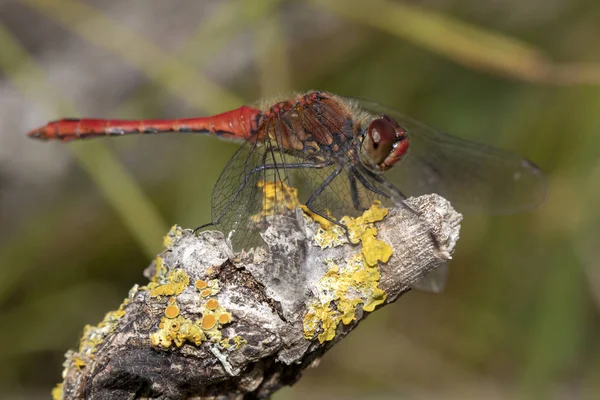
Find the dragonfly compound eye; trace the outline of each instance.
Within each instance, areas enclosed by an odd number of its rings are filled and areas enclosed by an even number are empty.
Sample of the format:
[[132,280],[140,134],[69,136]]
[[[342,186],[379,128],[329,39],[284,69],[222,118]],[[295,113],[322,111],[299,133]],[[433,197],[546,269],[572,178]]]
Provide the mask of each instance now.
[[396,138],[396,128],[388,119],[382,118],[376,118],[368,125],[367,133],[362,145],[362,154],[366,161],[373,166],[377,165],[380,166],[393,149]]

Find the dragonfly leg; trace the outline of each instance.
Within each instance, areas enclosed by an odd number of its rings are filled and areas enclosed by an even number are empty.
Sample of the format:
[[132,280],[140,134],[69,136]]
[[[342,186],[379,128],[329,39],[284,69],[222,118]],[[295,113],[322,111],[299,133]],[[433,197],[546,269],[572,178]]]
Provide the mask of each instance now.
[[[381,175],[369,170],[368,168],[359,167],[361,171],[362,171],[379,183],[383,185],[401,199],[399,203],[400,203],[410,212],[417,216],[421,214],[404,202],[407,197],[398,189],[388,181]],[[392,197],[388,194],[384,193],[377,189],[372,186],[361,174],[357,174],[357,177],[366,188],[376,193],[388,198]]]
[[361,206],[356,182],[356,177],[352,174],[348,174],[348,177],[350,186],[351,196],[354,207],[357,211],[364,211],[364,207]]
[[194,234],[198,231],[205,228],[210,226],[214,226],[216,224],[212,222],[197,226],[193,231]]
[[335,178],[340,174],[342,170],[341,164],[335,171],[326,178],[323,182],[311,195],[305,204],[308,209],[312,212],[327,220],[332,223],[337,225],[345,229],[347,234],[347,227],[323,213],[320,212],[315,209],[313,209],[311,205],[315,198],[320,195]]
[[[388,198],[390,198],[390,195],[376,188],[366,180],[364,176],[355,168],[352,169],[353,175],[358,179],[365,188],[381,196]],[[377,180],[378,182],[382,183],[384,183],[376,179],[378,178],[375,173],[374,175],[373,173],[373,178]],[[403,197],[403,200],[405,197],[400,193]]]

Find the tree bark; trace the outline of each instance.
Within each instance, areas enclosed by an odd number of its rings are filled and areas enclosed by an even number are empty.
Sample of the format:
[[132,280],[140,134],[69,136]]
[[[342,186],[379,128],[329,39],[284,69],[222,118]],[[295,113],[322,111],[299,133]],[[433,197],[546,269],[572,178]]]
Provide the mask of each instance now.
[[430,271],[445,264],[451,257],[459,232],[461,217],[446,200],[436,195],[427,195],[405,201],[410,206],[393,208],[379,221],[362,221],[359,228],[374,227],[356,243],[349,243],[345,232],[333,239],[298,208],[292,218],[280,216],[270,218],[271,225],[264,233],[265,248],[254,249],[234,255],[221,232],[207,231],[196,236],[189,230],[174,227],[165,238],[165,249],[144,273],[151,281],[143,287],[135,286],[119,310],[110,312],[98,326],[85,328],[79,350],[67,352],[63,382],[54,391],[55,398],[130,399],[138,398],[183,399],[242,399],[267,398],[282,386],[295,384],[304,369],[317,361],[323,354],[355,328],[373,309],[395,301]]

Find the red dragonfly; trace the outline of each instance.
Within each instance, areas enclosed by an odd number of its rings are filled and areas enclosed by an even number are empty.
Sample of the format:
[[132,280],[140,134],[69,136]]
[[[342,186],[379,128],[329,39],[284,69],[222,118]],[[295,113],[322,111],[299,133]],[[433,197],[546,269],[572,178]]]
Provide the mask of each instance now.
[[215,186],[212,198],[212,223],[230,238],[235,250],[261,244],[261,240],[249,223],[250,215],[260,215],[264,205],[264,182],[281,183],[299,189],[300,201],[316,214],[333,221],[345,215],[357,215],[378,199],[387,204],[402,204],[405,197],[436,192],[452,202],[461,211],[482,210],[493,213],[510,213],[534,207],[543,200],[545,193],[545,178],[536,165],[518,155],[447,135],[390,109],[368,102],[345,98],[330,93],[314,91],[289,97],[270,106],[255,108],[244,106],[221,114],[208,117],[168,120],[137,120],[68,119],[52,122],[28,133],[30,137],[45,140],[55,139],[65,141],[103,136],[115,136],[171,132],[208,134],[244,143],[228,163]]

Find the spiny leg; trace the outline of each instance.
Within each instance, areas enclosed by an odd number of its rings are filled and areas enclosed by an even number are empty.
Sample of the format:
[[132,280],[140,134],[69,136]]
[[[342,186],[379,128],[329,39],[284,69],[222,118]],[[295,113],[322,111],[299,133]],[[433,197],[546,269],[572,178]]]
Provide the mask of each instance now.
[[353,166],[352,171],[353,175],[358,179],[365,188],[381,196],[388,198],[390,197],[389,194],[385,193],[371,185],[359,171],[354,167]]
[[327,177],[321,184],[311,195],[305,204],[308,209],[315,214],[325,219],[330,222],[343,228],[347,231],[347,227],[328,216],[323,213],[316,210],[311,207],[312,202],[321,194],[342,171],[342,167],[343,166],[339,165],[334,172]]
[[355,209],[360,212],[364,211],[364,208],[361,206],[356,182],[356,178],[353,173],[349,173],[348,176],[350,187],[352,201]]
[[[399,197],[403,206],[412,213],[419,217],[422,215],[410,206],[404,201],[407,197],[397,188],[389,182],[382,176],[374,172],[363,166],[358,166],[359,169],[377,182],[383,185],[397,196]],[[391,196],[376,189],[370,184],[365,185],[366,179],[361,175],[357,173],[357,177],[366,188],[372,191],[385,197],[390,198]]]

